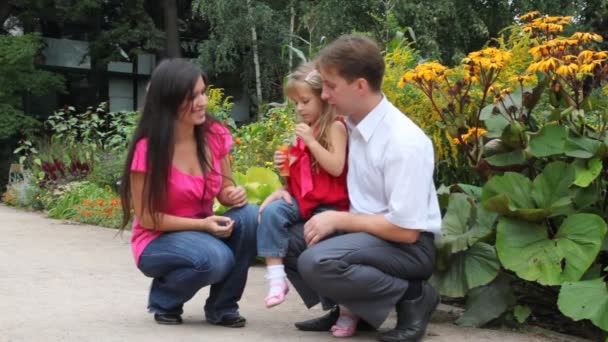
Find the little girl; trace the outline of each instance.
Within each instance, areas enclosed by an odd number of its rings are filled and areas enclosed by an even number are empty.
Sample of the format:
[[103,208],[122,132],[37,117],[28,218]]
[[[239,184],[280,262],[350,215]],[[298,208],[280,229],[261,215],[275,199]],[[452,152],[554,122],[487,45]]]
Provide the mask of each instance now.
[[337,117],[329,104],[321,98],[322,82],[319,74],[312,63],[303,64],[289,76],[286,91],[288,97],[294,103],[301,122],[295,126],[296,141],[289,149],[289,157],[279,151],[275,152],[274,159],[275,166],[281,170],[284,163],[289,163],[289,175],[286,180],[286,186],[276,191],[267,198],[260,207],[260,223],[257,236],[258,255],[265,257],[267,267],[266,277],[269,282],[269,291],[265,301],[266,306],[270,308],[283,302],[289,289],[283,263],[283,259],[288,249],[288,228],[297,222],[308,218],[324,209],[348,210],[349,204],[346,186],[347,129],[343,120]]

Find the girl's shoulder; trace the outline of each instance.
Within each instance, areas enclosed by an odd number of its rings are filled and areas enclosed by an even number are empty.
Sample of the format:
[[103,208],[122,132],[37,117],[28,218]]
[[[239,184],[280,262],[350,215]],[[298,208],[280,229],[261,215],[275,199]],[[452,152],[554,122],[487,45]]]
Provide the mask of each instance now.
[[348,132],[346,121],[341,117],[339,116],[337,116],[333,123],[330,125],[332,131],[347,132]]

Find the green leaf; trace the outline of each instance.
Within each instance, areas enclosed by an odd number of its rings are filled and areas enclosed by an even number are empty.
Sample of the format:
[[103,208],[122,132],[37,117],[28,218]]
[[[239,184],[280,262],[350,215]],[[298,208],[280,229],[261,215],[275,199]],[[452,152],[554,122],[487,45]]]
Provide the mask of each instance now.
[[246,176],[248,182],[256,182],[264,184],[268,184],[276,188],[282,187],[278,175],[274,172],[266,168],[260,167],[252,167],[247,171]]
[[602,164],[601,160],[597,158],[594,158],[587,161],[586,160],[578,159],[574,162],[575,174],[575,179],[574,184],[580,187],[586,187],[590,185],[600,174],[602,170]]
[[531,281],[536,281],[544,285],[558,285],[566,281],[578,281],[592,263],[597,255],[606,232],[606,224],[600,216],[592,214],[575,214],[565,218],[554,239],[549,239],[547,226],[504,217],[499,219],[497,230],[496,245],[499,258],[505,268],[512,270],[521,278]]
[[578,158],[582,158],[587,159],[593,157],[597,152],[602,142],[585,137],[569,137],[566,142],[565,147],[565,152],[567,156]]
[[555,162],[546,166],[542,173],[532,182],[525,176],[508,171],[504,175],[491,178],[484,186],[482,190],[482,203],[485,208],[507,216],[517,217],[532,222],[539,222],[550,216],[560,214],[567,214],[571,212],[572,192],[569,188],[574,180],[574,168],[563,162]]
[[602,278],[593,280],[564,283],[561,288],[557,303],[559,308],[562,313],[576,321],[583,319],[590,319],[596,326],[608,332],[608,290],[607,285]]
[[567,136],[567,131],[566,127],[558,125],[545,125],[536,135],[531,135],[530,144],[530,150],[533,156],[538,157],[545,157],[564,153],[564,149]]
[[447,211],[442,221],[442,237],[437,241],[436,245],[438,249],[443,249],[445,253],[450,254],[466,250],[475,243],[491,234],[494,223],[497,217],[496,213],[489,212],[483,209],[473,206],[471,198],[464,194],[456,193],[451,195]]
[[503,130],[509,125],[509,121],[501,114],[496,114],[492,113],[494,106],[493,104],[484,108],[481,113],[480,119],[484,121],[484,124],[488,132],[484,135],[488,138],[497,138],[501,137]]
[[495,154],[484,159],[491,165],[499,167],[503,166],[518,165],[524,164],[527,160],[524,150],[518,149],[510,152]]
[[531,309],[526,305],[522,306],[517,304],[514,308],[513,312],[514,316],[517,321],[517,322],[521,324],[525,322],[530,315],[531,313]]
[[441,210],[442,209],[446,208],[449,202],[450,192],[450,188],[446,186],[442,183],[436,191],[439,202]]
[[481,201],[481,194],[482,188],[477,186],[466,184],[459,183],[454,185],[450,188],[453,192],[454,191],[462,192],[472,197],[477,201]]
[[507,172],[500,176],[493,177],[482,187],[482,203],[485,208],[496,212],[505,215],[509,214],[517,208],[534,208],[534,203],[528,191],[532,188],[532,182],[523,175],[511,172]]
[[464,297],[470,289],[489,283],[497,276],[500,265],[494,247],[486,243],[478,242],[467,250],[450,256],[449,260],[449,264],[446,270],[442,272],[436,271],[433,275],[430,281],[439,292],[442,295],[455,298]]
[[503,276],[499,276],[493,282],[488,285],[473,289],[467,294],[466,309],[464,313],[455,323],[461,326],[479,327],[496,318],[502,314],[515,302],[515,298],[511,290],[508,279]]
[[569,187],[574,181],[574,168],[563,162],[554,162],[547,165],[541,173],[533,182],[533,187],[531,193],[532,197],[536,203],[536,207],[546,209],[550,209],[555,212],[571,204],[571,195]]

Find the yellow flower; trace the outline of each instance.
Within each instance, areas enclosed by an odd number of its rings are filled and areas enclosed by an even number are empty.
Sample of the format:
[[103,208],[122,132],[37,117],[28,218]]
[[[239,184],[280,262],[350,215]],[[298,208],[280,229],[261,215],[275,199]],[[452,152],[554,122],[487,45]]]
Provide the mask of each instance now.
[[410,70],[403,75],[399,83],[404,85],[406,83],[418,83],[424,81],[431,82],[445,77],[445,72],[447,69],[446,67],[437,62],[427,62],[418,65],[412,70]]
[[[480,128],[475,127],[469,129],[468,132],[460,136],[461,140],[465,142],[472,136],[474,136],[478,137],[483,135],[487,133],[487,130]],[[456,138],[452,139],[455,144],[460,144],[460,139]]]
[[522,74],[523,75],[511,76],[509,79],[510,82],[517,82],[521,84],[531,82],[535,80],[535,76],[532,75]]
[[587,63],[589,64],[585,64],[581,65],[580,70],[581,73],[592,73],[595,69],[596,68],[596,64],[594,63]]
[[521,15],[518,19],[522,21],[528,21],[537,17],[540,16],[540,12],[538,11],[532,11],[525,14]]
[[573,75],[577,72],[579,68],[577,64],[572,63],[570,64],[564,64],[558,67],[555,72],[559,75],[564,76]]
[[573,39],[587,43],[591,41],[602,42],[604,38],[600,35],[595,33],[585,32],[575,32],[571,37],[571,39]]

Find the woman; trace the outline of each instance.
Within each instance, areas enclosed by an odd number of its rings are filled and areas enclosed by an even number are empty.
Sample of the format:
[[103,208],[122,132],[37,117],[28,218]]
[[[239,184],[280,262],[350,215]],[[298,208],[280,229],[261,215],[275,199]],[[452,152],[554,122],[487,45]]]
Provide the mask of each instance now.
[[[238,304],[245,286],[248,268],[256,253],[257,206],[248,205],[245,190],[232,182],[228,156],[232,141],[229,132],[206,112],[208,101],[206,94],[208,83],[206,76],[198,66],[181,59],[172,59],[161,62],[152,75],[142,115],[134,134],[123,173],[121,194],[123,213],[123,228],[127,223],[133,208],[135,216],[133,223],[131,245],[137,267],[147,276],[153,278],[148,306],[158,324],[180,324],[183,304],[193,297],[203,286],[212,285],[204,309],[206,319],[209,323],[230,327],[243,327],[247,321],[238,313]],[[231,209],[222,216],[215,216],[212,210],[214,198]]]

